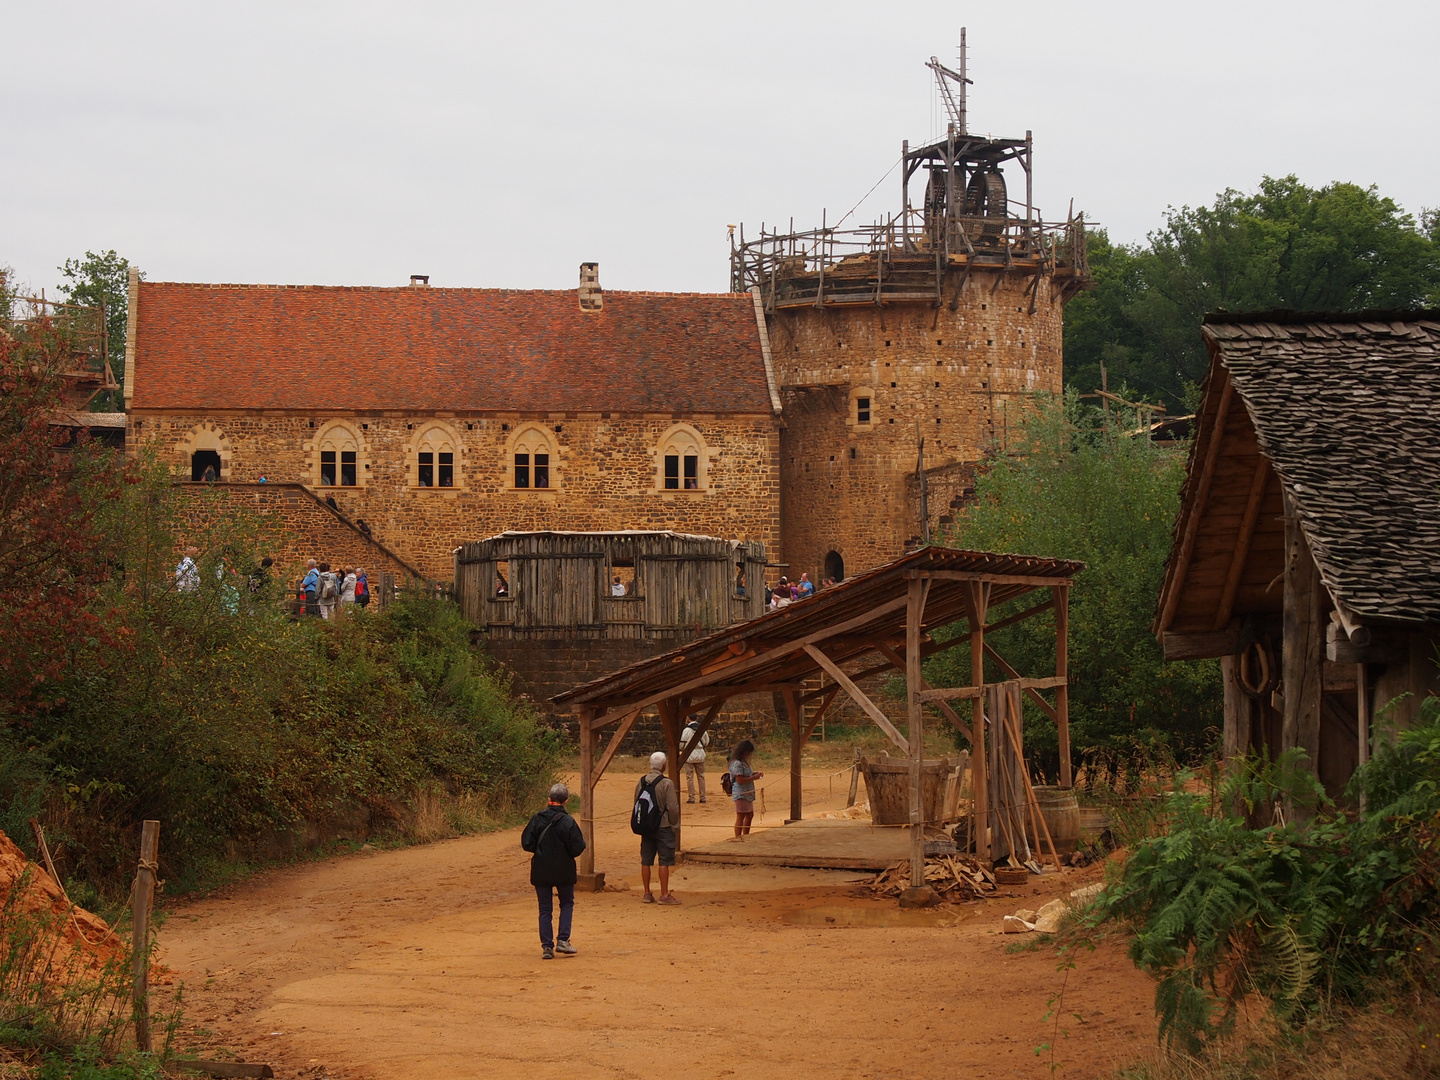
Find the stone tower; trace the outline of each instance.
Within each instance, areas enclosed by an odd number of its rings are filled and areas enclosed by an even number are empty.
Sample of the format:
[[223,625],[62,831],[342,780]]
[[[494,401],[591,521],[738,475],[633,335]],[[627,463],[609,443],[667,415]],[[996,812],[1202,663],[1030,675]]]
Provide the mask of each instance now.
[[[757,292],[763,306],[783,405],[781,537],[790,575],[843,578],[898,556],[946,523],[973,485],[976,464],[1002,448],[1034,393],[1062,391],[1062,309],[1066,301],[1089,284],[1081,220],[1045,225],[1032,201],[1032,139],[993,139],[969,135],[964,128],[964,80],[931,59],[952,119],[943,139],[903,152],[902,211],[870,226],[767,233],[747,242],[743,230],[732,246],[732,290]],[[923,203],[913,207],[910,192],[924,178]],[[952,82],[961,88],[958,108],[950,91]]]

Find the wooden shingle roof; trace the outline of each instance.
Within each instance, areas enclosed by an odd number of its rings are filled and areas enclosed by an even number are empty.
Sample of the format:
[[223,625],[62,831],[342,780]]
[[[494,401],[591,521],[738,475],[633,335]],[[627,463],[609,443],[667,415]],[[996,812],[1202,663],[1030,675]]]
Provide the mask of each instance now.
[[576,291],[220,285],[141,282],[131,407],[140,409],[431,410],[495,412],[572,412],[772,414],[772,396],[754,299],[748,294],[605,292],[602,311],[581,312]]
[[1333,597],[1363,619],[1440,623],[1440,311],[1409,312],[1220,314],[1207,316],[1202,331],[1215,363],[1222,365],[1247,413],[1260,449],[1292,500],[1323,581]]

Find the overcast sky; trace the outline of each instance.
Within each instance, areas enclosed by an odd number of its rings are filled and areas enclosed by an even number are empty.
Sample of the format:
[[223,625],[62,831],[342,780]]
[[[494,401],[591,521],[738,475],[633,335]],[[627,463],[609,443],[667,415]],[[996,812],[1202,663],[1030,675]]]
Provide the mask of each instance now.
[[[1292,172],[1314,186],[1339,179],[1374,185],[1413,212],[1440,203],[1436,41],[1440,39],[1440,4],[1390,2],[885,3],[334,3],[76,3],[0,0],[6,59],[0,69],[5,165],[0,171],[0,260],[33,286],[53,288],[64,257],[114,247],[156,280],[387,285],[427,272],[435,285],[574,288],[579,261],[598,260],[604,287],[720,291],[727,287],[727,224],[789,221],[806,227],[848,212],[897,161],[902,138],[920,141],[944,129],[925,61],[932,53],[953,64],[960,25],[969,26],[972,130],[1009,137],[1035,132],[1036,200],[1048,218],[1063,217],[1069,201],[1127,242],[1158,226],[1167,205],[1208,203],[1218,190]],[[900,207],[897,171],[855,213],[864,222]]]

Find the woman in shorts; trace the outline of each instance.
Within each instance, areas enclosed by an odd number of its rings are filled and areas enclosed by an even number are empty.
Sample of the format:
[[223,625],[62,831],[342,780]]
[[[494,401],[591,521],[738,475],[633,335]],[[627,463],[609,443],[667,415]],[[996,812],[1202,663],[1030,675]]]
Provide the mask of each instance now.
[[764,776],[751,768],[750,761],[755,749],[754,743],[746,738],[735,747],[729,767],[732,780],[731,794],[736,813],[735,836],[747,835],[750,831],[754,813],[755,787],[754,781]]

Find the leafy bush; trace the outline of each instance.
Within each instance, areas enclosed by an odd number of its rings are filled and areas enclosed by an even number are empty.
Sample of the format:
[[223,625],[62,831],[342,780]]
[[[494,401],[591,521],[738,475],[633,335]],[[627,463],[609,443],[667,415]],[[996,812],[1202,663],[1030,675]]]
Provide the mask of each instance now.
[[[1010,452],[991,459],[978,479],[976,501],[965,509],[946,540],[968,548],[1081,560],[1088,567],[1076,577],[1070,598],[1069,663],[1072,752],[1090,762],[1090,774],[1116,772],[1165,752],[1190,758],[1213,741],[1210,729],[1221,710],[1221,686],[1215,661],[1166,663],[1150,627],[1170,545],[1184,467],[1184,452],[1125,435],[1074,396],[1040,398],[1037,407],[1010,436]],[[1055,659],[1054,618],[1048,612],[986,637],[1000,654],[1025,675],[1053,674]],[[1054,723],[1026,703],[1025,746],[1036,768],[1052,777],[1058,772],[1058,738]],[[936,685],[962,685],[970,681],[970,650],[959,647],[928,661],[929,677]],[[992,612],[991,623],[1038,601],[1035,593]],[[1006,677],[991,662],[986,679]]]
[[1252,993],[1264,999],[1280,1024],[1295,1023],[1329,1001],[1362,1002],[1383,979],[1428,979],[1435,966],[1437,921],[1436,882],[1440,875],[1440,697],[1424,701],[1421,724],[1381,749],[1353,780],[1353,793],[1364,796],[1368,809],[1354,818],[1327,814],[1257,830],[1221,807],[1286,797],[1326,807],[1324,793],[1293,750],[1272,764],[1251,762],[1230,779],[1218,804],[1178,785],[1168,798],[1169,832],[1138,845],[1097,909],[1101,918],[1119,919],[1135,928],[1130,954],[1135,963],[1157,979],[1156,1004],[1163,1038],[1192,1052],[1231,1032],[1240,1002]]
[[[20,389],[0,396],[0,629],[0,825],[21,845],[29,843],[24,819],[42,809],[60,867],[71,884],[87,883],[115,897],[126,887],[138,821],[160,819],[164,875],[183,884],[268,845],[302,823],[354,817],[358,808],[401,829],[414,822],[416,801],[456,800],[472,823],[478,807],[499,815],[545,791],[559,757],[558,740],[528,707],[511,702],[507,682],[470,647],[470,628],[449,602],[423,595],[331,622],[286,617],[272,584],[253,593],[247,579],[273,526],[217,500],[208,505],[175,498],[168,469],[142,452],[126,459],[83,444],[60,461],[45,440],[44,412],[59,400],[54,356],[63,356],[63,343],[33,334],[22,340],[0,336],[0,386]],[[178,589],[175,568],[182,544],[198,547],[198,589]]]

